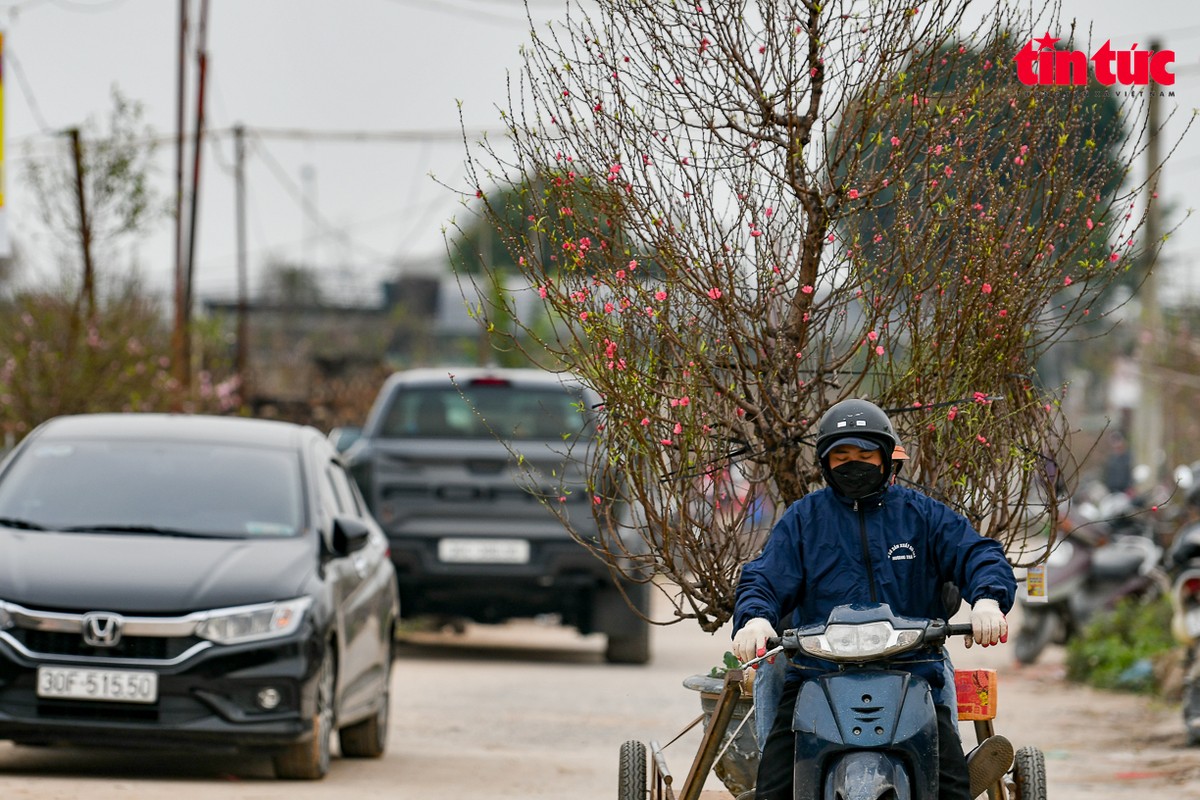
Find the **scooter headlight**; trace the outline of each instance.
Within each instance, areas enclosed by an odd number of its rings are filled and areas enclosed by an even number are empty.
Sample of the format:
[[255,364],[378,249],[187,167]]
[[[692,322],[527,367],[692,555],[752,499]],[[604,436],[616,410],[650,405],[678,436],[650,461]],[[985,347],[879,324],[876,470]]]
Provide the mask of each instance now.
[[921,640],[921,631],[916,629],[895,629],[890,623],[881,621],[860,625],[835,624],[828,626],[823,634],[804,636],[799,641],[801,649],[808,654],[827,660],[852,662],[873,660],[909,649]]

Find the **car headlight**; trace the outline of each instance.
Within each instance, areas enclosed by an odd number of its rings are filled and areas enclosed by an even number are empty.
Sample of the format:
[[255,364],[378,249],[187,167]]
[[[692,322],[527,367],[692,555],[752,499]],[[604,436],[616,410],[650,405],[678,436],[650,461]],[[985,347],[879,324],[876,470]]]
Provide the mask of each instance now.
[[212,611],[206,618],[197,624],[195,635],[220,644],[235,644],[287,636],[297,630],[312,602],[311,598],[299,598],[293,600]]
[[896,630],[889,622],[875,622],[861,625],[836,624],[828,626],[823,634],[805,636],[800,639],[800,646],[805,652],[823,659],[837,661],[862,661],[875,659],[908,649],[922,640],[922,631],[915,629]]

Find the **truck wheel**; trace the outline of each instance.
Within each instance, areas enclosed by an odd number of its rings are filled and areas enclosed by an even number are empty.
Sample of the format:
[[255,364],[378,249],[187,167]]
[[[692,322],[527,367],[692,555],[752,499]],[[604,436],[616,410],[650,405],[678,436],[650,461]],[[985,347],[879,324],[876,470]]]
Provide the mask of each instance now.
[[646,664],[650,659],[650,623],[641,616],[648,613],[650,600],[650,587],[646,584],[624,583],[624,593],[614,586],[608,587],[597,595],[594,614],[597,620],[597,628],[608,636],[604,659],[609,663],[632,664]]
[[646,664],[650,659],[650,624],[642,620],[638,619],[630,623],[631,630],[618,634],[608,633],[604,659],[609,663],[636,664]]
[[1018,749],[1015,754],[1013,771],[1014,775],[1014,787],[1013,800],[1047,800],[1047,786],[1044,757],[1042,751],[1036,747],[1028,746]]
[[625,742],[621,745],[618,783],[618,800],[644,800],[647,794],[647,764],[646,748],[642,742],[630,740]]

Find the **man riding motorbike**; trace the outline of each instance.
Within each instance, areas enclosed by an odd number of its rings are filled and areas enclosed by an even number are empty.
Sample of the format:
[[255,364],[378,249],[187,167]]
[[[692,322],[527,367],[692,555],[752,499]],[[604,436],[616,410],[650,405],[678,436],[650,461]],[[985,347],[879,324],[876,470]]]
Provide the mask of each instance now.
[[[851,603],[886,603],[900,616],[944,618],[942,586],[952,581],[971,605],[972,642],[987,646],[1008,640],[1005,613],[1011,609],[1017,584],[1000,542],[980,536],[965,518],[925,494],[891,483],[897,467],[894,452],[900,442],[887,415],[875,404],[854,398],[833,405],[819,421],[816,449],[819,466],[828,486],[794,502],[773,529],[761,554],[742,568],[734,611],[734,653],[743,663],[765,652],[766,639],[776,636],[780,627],[798,627],[824,621],[835,606]],[[969,800],[972,785],[1000,777],[1012,761],[1012,746],[1000,738],[977,749],[982,758],[968,768],[957,727],[957,707],[944,652],[915,654],[904,666],[927,681],[933,689],[937,712],[940,800]],[[813,658],[797,657],[790,663],[775,719],[762,751],[755,797],[759,800],[793,800],[793,710],[801,684],[829,668]],[[988,774],[972,781],[975,772]]]

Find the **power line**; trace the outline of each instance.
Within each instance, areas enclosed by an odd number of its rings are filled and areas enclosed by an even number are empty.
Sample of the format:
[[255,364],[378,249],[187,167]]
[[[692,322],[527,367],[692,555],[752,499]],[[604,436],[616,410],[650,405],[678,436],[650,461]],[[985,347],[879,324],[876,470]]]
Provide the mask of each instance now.
[[471,130],[449,129],[371,131],[359,130],[348,130],[340,131],[332,130],[272,128],[246,128],[247,132],[252,131],[261,138],[286,139],[301,141],[389,142],[429,144],[448,141],[461,142],[466,138],[482,136],[488,132],[484,129]]
[[87,2],[84,0],[50,0],[53,4],[65,10],[74,12],[101,13],[111,10],[124,4],[127,0],[98,0],[95,2]]
[[[301,208],[309,218],[313,222],[327,235],[333,234],[333,238],[340,239],[351,245],[356,249],[373,257],[386,259],[390,256],[364,244],[352,241],[336,227],[323,218],[304,198],[303,192],[287,174],[285,170],[266,147],[264,142],[259,137],[257,151],[282,187]],[[257,130],[247,128],[247,133],[257,138]]]
[[[290,128],[263,128],[243,126],[246,134],[253,134],[261,139],[281,139],[285,140],[360,143],[436,144],[452,142],[460,143],[465,140],[484,137],[489,133],[487,129],[442,129],[342,130]],[[166,144],[175,144],[179,137],[174,134],[157,134],[132,141],[134,145],[155,147]],[[235,129],[231,126],[222,128],[207,128],[203,135],[209,138],[232,137]],[[58,132],[43,123],[42,134],[34,134],[14,140],[14,144],[20,144],[46,136],[57,136]],[[184,136],[186,142],[195,138],[194,133]]]
[[501,15],[492,13],[475,8],[466,8],[453,5],[444,1],[436,2],[429,0],[390,0],[392,3],[418,9],[424,11],[432,11],[462,19],[487,19],[513,25],[519,24],[524,25],[528,20],[523,14],[519,17]]
[[58,136],[57,132],[52,131],[42,115],[39,105],[24,72],[21,63],[11,45],[7,45],[4,49],[4,58],[13,72],[35,122],[43,134]]
[[1192,25],[1179,28],[1174,28],[1166,32],[1158,30],[1133,35],[1129,38],[1139,42],[1156,38],[1164,40],[1168,38],[1173,40],[1189,38],[1196,35],[1200,35],[1200,25]]
[[106,12],[124,4],[127,0],[97,0],[97,2],[89,3],[82,0],[23,0],[5,8],[13,19],[24,10],[49,3],[67,11],[91,13]]

